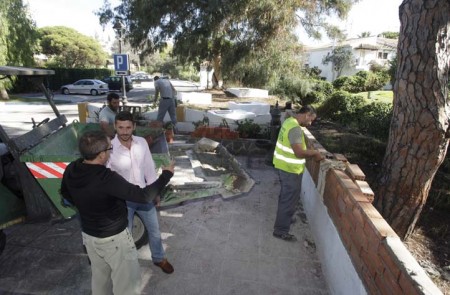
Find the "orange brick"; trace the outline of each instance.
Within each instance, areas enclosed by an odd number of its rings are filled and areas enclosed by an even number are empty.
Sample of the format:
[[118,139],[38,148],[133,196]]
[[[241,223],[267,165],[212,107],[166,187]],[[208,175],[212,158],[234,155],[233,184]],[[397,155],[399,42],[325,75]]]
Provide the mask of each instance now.
[[329,208],[333,208],[337,206],[336,201],[337,201],[337,197],[335,195],[327,193],[324,192],[323,199],[323,201],[326,207]]
[[382,276],[378,276],[376,277],[375,278],[375,283],[380,293],[380,294],[385,295],[394,295],[392,292],[391,294],[386,284],[384,284],[384,281]]
[[[337,227],[340,221],[341,217],[342,216],[338,213],[338,209],[336,204],[331,204],[333,205],[327,206],[328,212],[332,220],[336,227]],[[323,199],[326,200],[328,199]]]
[[352,243],[350,249],[347,249],[347,251],[352,261],[352,263],[357,271],[358,273],[363,265],[363,263],[360,257],[360,248],[359,246],[354,244],[354,240],[352,239],[351,238]]
[[382,215],[378,212],[378,211],[372,204],[366,203],[360,203],[358,207],[358,209],[362,210],[362,213],[370,219],[383,219]]
[[364,228],[364,225],[367,221],[366,222],[367,218],[363,214],[361,211],[359,204],[358,204],[354,206],[351,213],[352,213],[354,220],[355,224],[361,226],[359,227]]
[[344,162],[348,162],[347,158],[342,154],[336,153],[333,154],[336,160]]
[[369,241],[365,233],[363,228],[364,226],[364,224],[359,224],[355,222],[354,225],[354,230],[355,228],[353,235],[355,239],[355,244],[359,246],[361,251],[368,251],[368,247]]
[[361,254],[361,258],[364,262],[365,266],[369,272],[372,277],[378,276],[379,275],[383,275],[385,270],[385,266],[380,259],[377,253],[372,251],[362,251]]
[[353,208],[355,205],[351,200],[348,195],[344,193],[345,194],[342,194],[338,195],[337,202],[339,210],[338,212],[342,215],[346,214],[350,214],[348,215],[351,216],[351,212],[353,209]]
[[336,190],[339,189],[338,186],[338,179],[336,173],[335,174],[334,170],[330,170],[330,171],[326,176],[326,183],[327,185],[325,187],[324,194],[325,196],[325,193],[329,194],[336,195]]
[[346,166],[347,166],[346,171],[350,175],[352,179],[357,180],[365,180],[365,175],[358,165],[356,164],[351,164],[348,162],[347,161]]
[[369,203],[371,202],[367,196],[365,196],[359,188],[348,189],[350,197],[354,200],[355,203]]
[[408,274],[402,273],[401,273],[398,281],[399,283],[399,285],[402,291],[402,294],[414,295],[415,294],[423,294],[423,293],[417,290],[416,286],[411,279]]
[[369,226],[373,229],[375,233],[380,239],[380,240],[386,237],[397,237],[397,235],[387,222],[383,219],[374,218],[370,218],[367,223],[367,226]]
[[367,182],[366,181],[356,180],[355,181],[356,185],[359,187],[364,196],[365,196],[371,201],[369,202],[373,202],[374,198],[374,193]]
[[381,294],[378,288],[375,283],[375,276],[371,275],[368,270],[364,267],[361,272],[360,277],[362,277],[362,280],[366,288],[366,291],[368,291],[368,294],[375,295]]
[[392,253],[387,249],[387,246],[385,242],[381,242],[379,248],[378,252],[380,259],[387,269],[389,269],[393,277],[394,276],[398,281],[402,273],[402,269],[400,265],[398,264],[397,259],[394,258]]
[[351,237],[351,233],[349,232],[344,231],[340,231],[339,234],[342,241],[344,245],[344,246],[347,250],[347,252],[350,252],[351,249],[353,244]]
[[401,294],[402,291],[400,286],[399,283],[399,277],[400,275],[393,274],[393,272],[388,268],[386,268],[384,274],[383,274],[385,282],[387,283],[390,288],[390,289],[394,290],[395,293],[393,294]]
[[345,188],[350,189],[358,189],[357,185],[356,185],[350,177],[345,172],[338,170],[333,170],[333,171],[336,175],[339,183]]
[[387,270],[383,275],[375,277],[375,283],[381,292],[381,294],[387,294],[392,295],[403,294],[399,284],[397,282],[389,273]]
[[366,236],[368,243],[368,251],[371,251],[375,253],[378,253],[381,242],[380,238],[379,237],[374,231],[374,229],[369,226],[368,227],[366,222],[364,229],[364,232]]
[[346,215],[342,215],[340,219],[339,217],[338,223],[339,227],[340,227],[349,234],[351,235],[355,229],[354,226],[354,224],[351,219],[350,214],[344,214]]
[[338,193],[336,190],[332,190],[329,185],[326,185],[323,194],[323,199],[327,206],[328,206],[328,203],[333,204],[335,204],[338,197],[337,198]]

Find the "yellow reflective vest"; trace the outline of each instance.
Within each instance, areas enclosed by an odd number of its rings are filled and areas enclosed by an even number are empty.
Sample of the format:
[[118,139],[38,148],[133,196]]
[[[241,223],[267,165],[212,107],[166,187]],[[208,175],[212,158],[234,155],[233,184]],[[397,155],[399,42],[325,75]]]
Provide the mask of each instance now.
[[[289,117],[291,118],[286,119],[281,128],[278,137],[274,153],[273,159],[273,163],[275,168],[291,173],[299,174],[303,173],[305,165],[305,159],[296,157],[289,141],[288,133],[291,129],[300,126],[298,122],[294,117]],[[307,149],[303,131],[302,133],[302,147],[305,151]]]

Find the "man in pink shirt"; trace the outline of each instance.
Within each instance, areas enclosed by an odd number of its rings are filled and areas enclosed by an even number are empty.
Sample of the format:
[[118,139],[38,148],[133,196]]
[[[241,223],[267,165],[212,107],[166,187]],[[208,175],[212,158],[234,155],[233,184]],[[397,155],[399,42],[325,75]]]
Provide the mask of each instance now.
[[[119,174],[131,183],[143,187],[152,183],[157,179],[155,165],[151,155],[147,141],[144,138],[132,135],[136,127],[131,113],[127,111],[117,113],[115,120],[116,135],[111,142],[113,148],[108,162],[107,167]],[[148,232],[149,238],[149,244],[152,255],[153,263],[158,266],[166,273],[171,273],[174,271],[173,267],[166,259],[161,237],[155,204],[153,202],[144,204],[127,201],[128,213],[128,226],[131,232],[134,214],[137,213],[141,218]]]

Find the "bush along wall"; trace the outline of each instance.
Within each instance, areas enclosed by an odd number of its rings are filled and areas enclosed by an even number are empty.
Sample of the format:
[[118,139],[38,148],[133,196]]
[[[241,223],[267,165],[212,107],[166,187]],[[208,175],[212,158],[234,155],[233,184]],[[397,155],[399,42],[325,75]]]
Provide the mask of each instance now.
[[356,93],[360,92],[380,90],[388,81],[389,83],[389,77],[387,73],[383,72],[359,71],[355,75],[351,76],[344,76],[340,77],[333,81],[333,85],[335,89],[340,90],[347,91],[351,93]]
[[366,105],[363,97],[359,95],[353,95],[345,91],[335,91],[318,109],[318,116],[329,119],[335,122],[345,125],[365,135],[369,135],[381,140],[387,140],[392,116],[392,105],[386,103],[376,102]]

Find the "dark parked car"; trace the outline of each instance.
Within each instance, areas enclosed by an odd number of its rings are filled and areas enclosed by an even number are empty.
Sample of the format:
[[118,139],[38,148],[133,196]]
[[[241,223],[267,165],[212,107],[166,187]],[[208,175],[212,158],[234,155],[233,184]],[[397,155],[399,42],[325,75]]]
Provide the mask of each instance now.
[[[123,83],[122,80],[122,76],[111,76],[103,79],[104,82],[108,84],[109,91],[110,90],[117,90],[122,91],[122,87]],[[133,86],[133,82],[129,76],[125,76],[125,88],[126,92],[127,92],[134,88]]]

